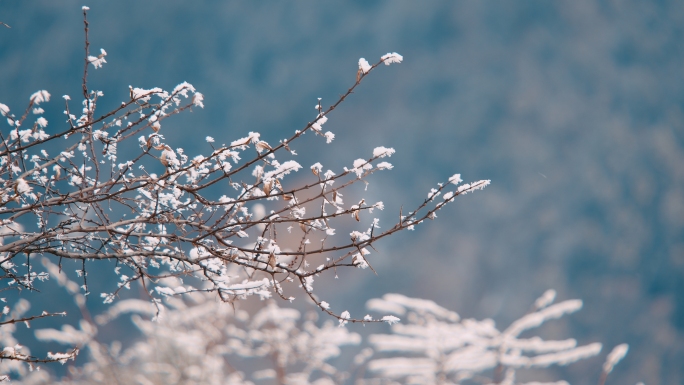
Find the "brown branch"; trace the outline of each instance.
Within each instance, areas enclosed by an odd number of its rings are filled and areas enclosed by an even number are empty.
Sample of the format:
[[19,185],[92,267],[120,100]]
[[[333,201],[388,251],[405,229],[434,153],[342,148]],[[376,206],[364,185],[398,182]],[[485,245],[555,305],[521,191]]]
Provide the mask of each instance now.
[[31,321],[37,319],[48,317],[57,316],[66,316],[66,312],[61,312],[59,313],[44,313],[40,315],[28,317],[26,318],[16,319],[12,319],[5,321],[0,322],[0,325],[12,324]]

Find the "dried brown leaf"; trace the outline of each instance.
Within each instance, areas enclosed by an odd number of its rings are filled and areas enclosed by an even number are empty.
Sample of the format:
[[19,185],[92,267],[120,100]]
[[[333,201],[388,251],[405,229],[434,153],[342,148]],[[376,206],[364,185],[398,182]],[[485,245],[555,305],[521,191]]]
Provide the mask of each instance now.
[[269,254],[268,265],[273,269],[275,269],[276,265],[276,257],[274,252],[273,251]]

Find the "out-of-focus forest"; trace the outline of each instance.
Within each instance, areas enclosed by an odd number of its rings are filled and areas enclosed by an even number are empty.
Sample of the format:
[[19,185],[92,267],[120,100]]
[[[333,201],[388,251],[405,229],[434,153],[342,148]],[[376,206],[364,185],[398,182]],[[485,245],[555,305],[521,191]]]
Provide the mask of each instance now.
[[[346,272],[336,281],[318,285],[319,295],[338,308],[361,314],[365,301],[392,292],[433,300],[465,317],[491,317],[503,326],[523,315],[530,303],[548,288],[557,289],[560,299],[583,298],[585,310],[542,331],[548,336],[570,335],[582,342],[601,341],[607,349],[625,341],[631,352],[610,376],[610,383],[674,384],[684,382],[684,172],[684,3],[673,1],[571,1],[469,2],[453,1],[209,2],[118,1],[89,3],[90,39],[92,50],[106,49],[106,67],[89,71],[91,87],[105,92],[100,108],[105,111],[128,97],[128,86],[170,88],[186,80],[205,95],[204,109],[169,120],[163,135],[190,151],[208,135],[226,143],[253,130],[274,143],[313,119],[316,97],[332,103],[355,79],[360,56],[374,63],[386,52],[398,52],[405,58],[401,65],[375,73],[331,116],[326,128],[336,133],[335,146],[309,147],[298,160],[302,165],[360,158],[379,145],[396,148],[392,171],[377,175],[367,194],[385,202],[384,216],[398,216],[400,205],[424,199],[430,187],[459,171],[466,181],[492,179],[492,185],[482,192],[459,199],[429,225],[376,245],[381,254],[371,261],[379,276],[367,271]],[[61,94],[79,95],[83,68],[83,23],[80,2],[50,0],[26,2],[1,0],[0,20],[12,28],[0,27],[0,101],[20,112],[33,92],[44,88],[55,96],[44,108],[53,128],[63,121]],[[602,357],[557,370],[560,376],[574,383],[586,383],[588,367],[598,372]],[[47,293],[33,304],[55,304],[60,295]],[[101,309],[100,298],[90,297],[88,305]],[[131,333],[126,325],[111,333]]]

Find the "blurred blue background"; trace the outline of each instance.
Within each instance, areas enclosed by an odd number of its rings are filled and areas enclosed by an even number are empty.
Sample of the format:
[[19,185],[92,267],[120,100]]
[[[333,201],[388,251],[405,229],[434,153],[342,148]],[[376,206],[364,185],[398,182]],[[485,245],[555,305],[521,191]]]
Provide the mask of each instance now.
[[[354,82],[360,56],[374,63],[386,52],[402,53],[405,62],[372,72],[353,96],[331,115],[326,127],[337,135],[331,146],[309,137],[297,160],[306,167],[319,160],[325,167],[340,169],[380,145],[396,148],[393,170],[370,178],[369,201],[384,200],[386,225],[398,215],[399,207],[423,200],[430,188],[459,171],[466,181],[492,179],[492,185],[483,191],[461,197],[434,222],[375,246],[382,252],[371,260],[379,275],[359,270],[318,287],[320,295],[338,309],[345,307],[362,316],[364,301],[391,291],[431,299],[467,317],[493,317],[501,328],[525,313],[532,302],[548,288],[557,289],[560,299],[583,298],[586,308],[546,332],[557,337],[576,337],[582,343],[603,341],[606,354],[616,343],[629,342],[630,353],[609,378],[609,383],[684,384],[684,3],[679,1],[424,1],[194,2],[128,1],[90,1],[91,52],[104,48],[109,54],[104,68],[90,71],[90,88],[104,91],[100,112],[128,99],[128,86],[169,89],[186,80],[205,95],[205,108],[166,121],[164,135],[192,155],[204,151],[206,134],[223,144],[255,130],[268,142],[276,142],[312,120],[317,96],[330,104]],[[52,130],[62,127],[63,93],[78,101],[83,67],[83,26],[80,1],[0,1],[0,20],[13,28],[0,28],[0,102],[22,112],[33,92],[46,88],[54,97],[44,108]],[[560,375],[574,383],[596,383],[603,357],[558,370]],[[58,294],[51,304],[60,310]]]

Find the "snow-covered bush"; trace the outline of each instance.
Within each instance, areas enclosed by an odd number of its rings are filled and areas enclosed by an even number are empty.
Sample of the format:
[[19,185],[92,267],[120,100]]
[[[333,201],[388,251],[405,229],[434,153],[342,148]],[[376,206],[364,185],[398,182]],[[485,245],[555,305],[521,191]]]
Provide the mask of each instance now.
[[[372,358],[368,364],[368,370],[377,377],[412,384],[438,384],[489,383],[516,385],[516,371],[533,368],[544,368],[554,365],[565,365],[600,354],[602,346],[599,342],[578,346],[576,339],[554,340],[545,340],[537,336],[522,338],[522,333],[540,326],[546,322],[580,310],[582,306],[582,300],[567,300],[553,305],[557,292],[549,290],[534,303],[532,310],[503,330],[497,329],[493,320],[462,319],[458,314],[442,307],[431,301],[406,297],[398,294],[387,294],[381,299],[375,299],[368,302],[368,308],[375,311],[392,313],[406,318],[409,323],[392,325],[392,333],[371,335],[369,340],[375,352],[389,357]],[[624,352],[620,358],[609,357],[604,369],[605,376],[627,351],[624,344],[615,349]],[[568,384],[564,380],[552,384]],[[539,382],[524,382],[528,384],[542,384]],[[361,383],[376,383],[371,380]]]
[[[520,337],[547,322],[580,310],[583,301],[569,300],[554,304],[555,291],[549,290],[535,302],[532,310],[500,332],[492,320],[462,319],[459,315],[430,301],[393,294],[367,301],[369,311],[394,314],[405,319],[403,324],[395,316],[389,334],[372,334],[367,339],[369,346],[359,350],[363,337],[328,318],[319,327],[317,312],[309,312],[303,318],[299,311],[280,307],[272,300],[248,311],[240,308],[244,303],[231,307],[217,300],[213,293],[195,292],[180,298],[168,297],[163,300],[163,309],[155,322],[151,321],[158,309],[148,301],[133,299],[119,301],[95,319],[100,327],[125,314],[133,313],[132,320],[144,336],[125,348],[117,341],[108,345],[98,342],[95,325],[81,324],[81,331],[73,328],[39,330],[35,333],[41,339],[70,344],[78,342],[87,349],[87,362],[80,367],[70,366],[68,375],[60,380],[61,384],[249,384],[272,383],[292,385],[350,383],[361,385],[378,384],[568,384],[564,381],[542,382],[529,381],[530,374],[526,373],[524,382],[515,381],[518,371],[567,364],[598,355],[603,347],[598,342],[579,346],[575,339],[545,340],[537,336]],[[627,344],[616,346],[606,359],[598,383],[602,385],[613,368],[627,354]],[[358,351],[352,365],[345,370],[333,365],[345,346],[354,346]],[[23,376],[25,384],[57,383],[57,379],[40,372]],[[57,267],[46,262],[51,273]],[[76,283],[62,280],[64,286]]]

